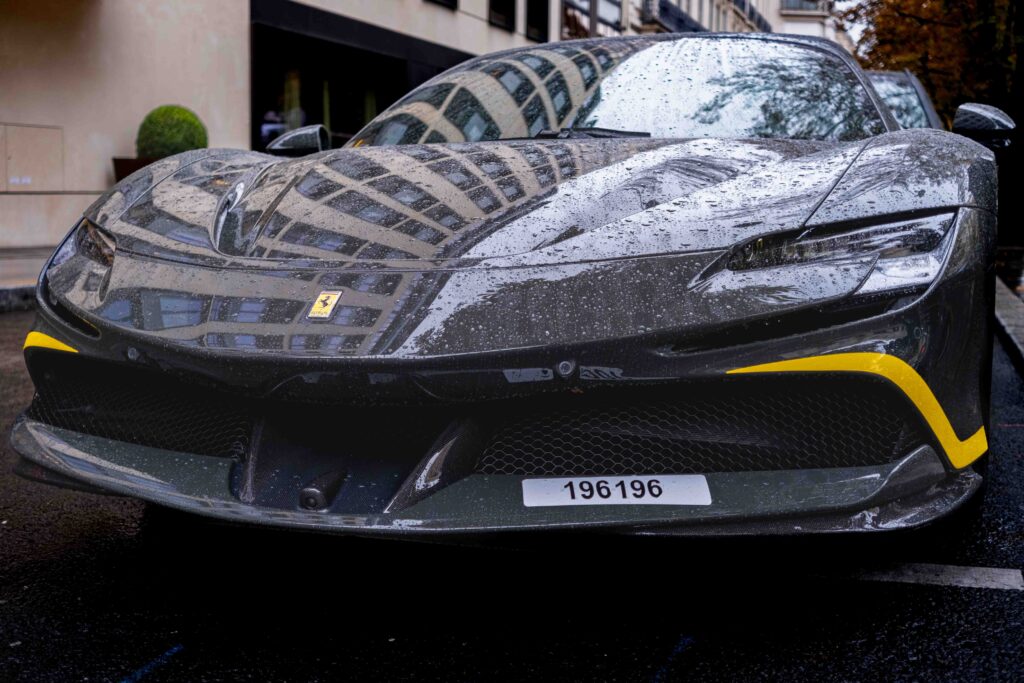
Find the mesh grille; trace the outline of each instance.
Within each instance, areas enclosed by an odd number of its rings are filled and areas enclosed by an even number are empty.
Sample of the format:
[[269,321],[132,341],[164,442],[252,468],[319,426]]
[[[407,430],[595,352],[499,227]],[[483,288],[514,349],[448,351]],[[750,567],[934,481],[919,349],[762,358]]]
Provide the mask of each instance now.
[[234,398],[182,384],[168,377],[147,372],[125,373],[114,366],[50,354],[43,368],[34,364],[33,379],[36,385],[36,394],[27,413],[29,417],[58,427],[105,438],[182,452],[237,458],[247,452],[251,430],[250,418],[244,408],[233,405]]
[[[612,388],[579,395],[563,393],[547,398],[464,406],[332,408],[288,412],[282,403],[269,407],[142,369],[81,359],[64,354],[49,354],[30,363],[37,392],[27,416],[55,426],[100,437],[176,451],[227,457],[242,457],[248,452],[253,424],[260,414],[271,414],[283,425],[309,421],[347,425],[343,431],[328,430],[327,444],[306,444],[312,449],[366,459],[425,456],[431,441],[454,419],[470,419],[481,427],[483,437],[475,467],[478,473],[535,476],[565,476],[698,473],[868,466],[888,463],[929,439],[914,408],[887,382],[864,377],[731,378],[704,385],[664,385],[660,388]],[[293,450],[309,430],[288,435],[284,450]]]
[[555,476],[699,473],[869,466],[890,462],[926,440],[916,417],[904,398],[884,383],[845,376],[840,379],[726,381],[717,386],[675,390],[683,396],[629,402],[620,395],[615,402],[571,408],[540,409],[504,420],[495,430],[475,469],[480,473]]

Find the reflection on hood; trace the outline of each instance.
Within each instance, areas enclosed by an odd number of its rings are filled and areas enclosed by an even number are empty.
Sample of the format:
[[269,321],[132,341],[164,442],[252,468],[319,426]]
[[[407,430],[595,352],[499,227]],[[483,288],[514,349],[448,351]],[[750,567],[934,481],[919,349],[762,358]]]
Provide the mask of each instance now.
[[[962,205],[992,210],[991,155],[977,144],[940,132],[904,131],[853,144],[759,140],[549,140],[345,149],[291,162],[239,152],[195,152],[156,163],[96,203],[88,215],[116,235],[119,254],[110,269],[80,256],[48,271],[51,294],[67,306],[113,325],[186,346],[316,356],[421,357],[595,341],[668,330],[684,335],[839,299],[856,290],[872,267],[870,259],[853,259],[811,267],[705,275],[710,265],[737,244],[759,235],[791,231],[807,224]],[[306,310],[324,289],[343,293],[331,319],[308,320]],[[962,158],[955,164],[944,150],[953,146]],[[227,268],[194,268],[196,264],[219,264]],[[162,258],[138,259],[131,252]]]
[[[565,261],[557,253],[572,244],[584,244],[599,227],[608,236],[617,222],[630,233],[615,237],[622,254],[685,249],[686,242],[666,244],[684,236],[684,230],[661,236],[641,227],[660,214],[678,224],[690,214],[704,223],[733,215],[749,227],[767,204],[788,203],[787,220],[804,220],[811,202],[816,202],[859,147],[836,148],[826,143],[768,140],[742,141],[704,140],[686,141],[615,139],[607,140],[523,141],[345,149],[306,159],[271,163],[267,156],[251,154],[216,154],[175,169],[149,190],[130,197],[134,185],[128,183],[89,211],[92,218],[117,235],[119,249],[175,260],[224,266],[260,263],[359,264],[472,264],[481,260],[547,250],[546,261]],[[763,197],[753,211],[748,200],[752,192]],[[705,238],[714,233],[704,224]]]
[[[805,301],[840,295],[862,279],[864,264],[854,264],[818,286],[805,278],[793,283],[733,284],[716,282],[704,292],[691,289],[690,283],[720,251],[753,234],[791,228],[806,219],[858,153],[860,146],[788,141],[665,141],[613,139],[404,146],[341,150],[306,159],[271,163],[264,155],[219,153],[163,162],[93,206],[91,217],[116,235],[120,252],[108,274],[84,258],[49,272],[51,290],[67,304],[118,325],[191,346],[320,355],[416,356],[497,349],[504,345],[591,339],[670,326],[717,324],[723,319],[792,307]],[[331,320],[309,321],[304,312],[322,290],[344,292]],[[621,259],[662,253],[693,254],[683,259]],[[740,285],[751,294],[738,300],[732,293]],[[129,252],[159,257],[154,260],[131,258]],[[191,264],[217,264],[227,268],[196,268]]]

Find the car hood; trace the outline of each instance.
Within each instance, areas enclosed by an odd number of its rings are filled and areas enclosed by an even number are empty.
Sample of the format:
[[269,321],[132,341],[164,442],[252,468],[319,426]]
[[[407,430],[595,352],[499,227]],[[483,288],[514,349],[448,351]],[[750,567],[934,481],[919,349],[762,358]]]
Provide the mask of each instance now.
[[344,149],[287,162],[258,154],[220,151],[169,158],[133,178],[92,207],[92,218],[117,236],[119,249],[180,262],[251,268],[321,268],[341,265],[397,268],[468,267],[559,263],[722,248],[753,234],[794,229],[806,220],[853,160],[864,143],[840,145],[808,141],[760,140],[715,140],[584,139],[509,141],[471,144],[425,145]]
[[[674,348],[704,348],[757,321],[756,329],[807,310],[820,310],[855,294],[875,266],[871,253],[743,271],[723,267],[731,250],[757,236],[821,224],[846,225],[967,206],[993,211],[995,174],[991,154],[963,137],[932,131],[901,131],[857,143],[830,145],[818,142],[693,140],[567,140],[345,149],[285,163],[255,153],[198,151],[159,162],[127,181],[94,205],[87,216],[116,235],[118,249],[110,267],[79,254],[55,261],[46,274],[47,297],[98,329],[128,333],[177,350],[316,358],[417,359],[595,344],[618,346],[625,339],[663,340]],[[331,292],[339,298],[332,314],[313,316],[315,303]]]

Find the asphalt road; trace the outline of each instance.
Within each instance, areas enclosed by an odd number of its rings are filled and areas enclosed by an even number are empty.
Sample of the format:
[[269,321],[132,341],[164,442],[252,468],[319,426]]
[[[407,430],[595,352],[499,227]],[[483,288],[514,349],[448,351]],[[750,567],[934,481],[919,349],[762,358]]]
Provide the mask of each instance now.
[[[5,440],[10,423],[32,396],[19,351],[31,314],[0,314],[0,661],[1,681],[421,681],[607,681],[744,680],[933,681],[1020,680],[1024,677],[1024,590],[868,581],[864,573],[905,573],[921,563],[1020,571],[1024,564],[1024,385],[1000,347],[996,349],[991,481],[981,510],[958,522],[895,537],[751,541],[614,542],[596,537],[567,544],[561,539],[526,549],[413,545],[227,527],[157,510],[136,501],[57,490],[21,480],[9,472],[15,458]],[[983,572],[955,569],[956,576],[990,576]]]

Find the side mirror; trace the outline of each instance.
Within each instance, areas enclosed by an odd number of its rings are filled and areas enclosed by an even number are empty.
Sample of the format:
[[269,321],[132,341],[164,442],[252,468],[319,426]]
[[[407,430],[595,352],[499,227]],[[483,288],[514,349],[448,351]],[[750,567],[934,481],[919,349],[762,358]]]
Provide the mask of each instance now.
[[994,150],[1004,149],[1009,146],[1015,129],[1015,123],[1009,116],[998,108],[976,103],[967,103],[959,107],[956,113],[953,126],[953,132],[972,139]]
[[298,128],[285,133],[271,141],[267,146],[267,151],[272,154],[280,156],[295,157],[303,156],[330,149],[330,136],[326,128],[321,123]]

